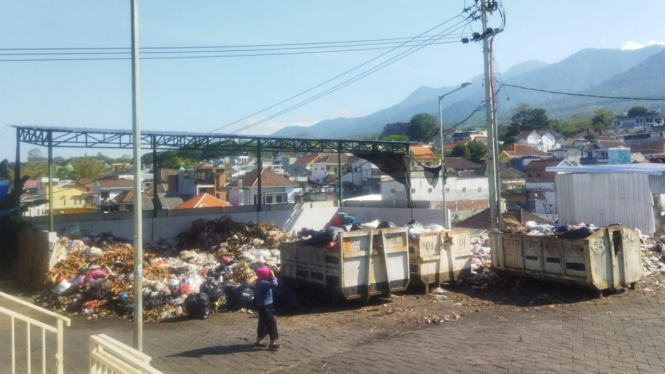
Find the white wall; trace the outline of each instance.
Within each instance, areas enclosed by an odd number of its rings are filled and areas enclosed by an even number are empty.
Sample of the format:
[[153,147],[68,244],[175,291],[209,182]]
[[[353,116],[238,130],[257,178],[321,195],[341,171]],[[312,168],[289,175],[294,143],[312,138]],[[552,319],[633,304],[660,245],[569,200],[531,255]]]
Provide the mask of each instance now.
[[[446,201],[471,200],[483,200],[489,198],[489,190],[488,179],[483,177],[476,178],[462,177],[449,177],[446,182],[447,191],[446,192]],[[433,188],[424,177],[411,177],[412,190],[412,201],[442,201],[442,195],[441,182],[437,183],[437,187]],[[390,180],[381,183],[381,190],[382,200],[402,200],[406,199],[405,186],[394,180]]]

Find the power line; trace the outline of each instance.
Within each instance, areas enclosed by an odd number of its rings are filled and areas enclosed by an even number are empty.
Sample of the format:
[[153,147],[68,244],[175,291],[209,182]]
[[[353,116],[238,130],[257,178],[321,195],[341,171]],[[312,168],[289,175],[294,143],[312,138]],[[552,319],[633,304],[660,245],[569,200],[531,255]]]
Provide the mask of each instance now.
[[[303,95],[325,85],[366,65],[388,54],[397,48],[394,48],[390,50],[380,54],[373,58],[342,73],[331,78],[308,89],[281,101],[258,111],[213,130],[210,132],[215,132],[233,125],[278,106]],[[411,39],[418,38],[450,22],[461,15],[461,13],[435,26],[417,36]]]
[[[316,42],[292,43],[266,44],[227,45],[201,46],[165,46],[141,47],[142,50],[165,49],[204,49],[227,48],[251,48],[274,47],[300,46],[311,45],[346,44],[389,41],[410,40],[421,38],[429,38],[429,35],[421,35],[414,37],[405,37],[391,38],[338,41]],[[32,48],[0,48],[0,51],[33,51],[66,50],[131,50],[131,47],[34,47]]]
[[[311,98],[294,105],[268,117],[245,126],[232,132],[233,134],[238,133],[265,122],[280,115],[281,115],[298,108],[309,103],[338,90],[348,85],[388,66],[395,62],[400,60],[414,53],[437,40],[436,39],[426,44],[424,42],[419,46],[415,46],[369,69],[362,73],[323,92],[318,94]],[[464,22],[464,20],[443,31],[439,35]],[[455,32],[462,27],[458,27],[457,29],[450,31],[450,33]]]
[[586,97],[607,99],[622,100],[629,100],[652,101],[665,101],[665,98],[642,98],[632,97],[610,96],[600,95],[584,94],[556,91],[540,89],[509,84],[503,82],[497,81],[503,86],[516,88],[526,90],[555,94],[565,95],[569,96]]
[[[260,53],[244,54],[222,55],[215,55],[175,56],[141,57],[141,60],[163,60],[186,59],[197,59],[220,58],[268,56],[297,55],[331,53],[365,51],[376,50],[406,48],[410,46],[406,46],[388,47],[380,47],[356,49],[345,49],[321,51],[288,52],[274,53]],[[50,58],[28,59],[0,59],[0,62],[37,62],[70,61],[102,61],[125,60],[130,60],[130,57],[100,57],[98,58]],[[434,44],[448,44],[457,43],[457,41],[442,41]],[[191,52],[194,53],[203,53],[204,51]]]

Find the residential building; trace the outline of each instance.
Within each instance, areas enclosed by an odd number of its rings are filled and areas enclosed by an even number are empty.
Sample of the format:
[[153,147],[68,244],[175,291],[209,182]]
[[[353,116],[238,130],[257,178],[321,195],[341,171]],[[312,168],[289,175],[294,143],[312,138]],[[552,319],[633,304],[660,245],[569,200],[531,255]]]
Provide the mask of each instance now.
[[339,170],[340,159],[338,154],[327,154],[325,155],[320,155],[320,157],[311,163],[310,174],[309,180],[317,184],[323,184],[326,176],[330,174],[343,174],[351,170],[351,165],[348,161],[354,162],[356,159],[344,154],[341,155],[341,166],[342,170]]
[[571,138],[576,139],[584,138],[587,139],[591,137],[600,140],[612,140],[616,139],[616,135],[613,131],[607,130],[588,129],[583,131],[572,136]]
[[[503,163],[499,163],[499,169],[500,185],[501,191],[524,191],[526,187],[526,175],[518,170],[510,167]],[[489,176],[489,168],[487,164],[484,164],[482,168],[475,170],[474,176],[488,178]]]
[[665,153],[665,131],[658,131],[656,132],[652,132],[635,134],[623,136],[623,141],[630,149],[632,153],[639,152],[648,157],[653,156],[651,155]]
[[204,193],[186,201],[174,209],[179,210],[186,209],[209,208],[213,208],[218,207],[222,208],[232,206],[226,202],[216,198],[210,194]]
[[441,165],[441,158],[434,155],[431,148],[427,147],[410,147],[410,155],[412,159],[411,164],[411,171],[417,171],[424,170],[424,167],[437,167]]
[[562,135],[549,130],[533,130],[529,131],[524,131],[517,135],[517,142],[521,144],[526,144],[541,151],[546,152],[561,148],[561,145],[564,143],[565,139]]
[[297,157],[295,161],[291,162],[291,159],[289,165],[285,167],[285,172],[291,176],[304,176],[308,175],[311,169],[311,164],[322,157],[318,155],[308,155],[304,156]]
[[[586,165],[609,164],[611,159],[613,159],[611,164],[630,163],[630,149],[624,142],[616,140],[599,140],[584,146],[581,150],[582,155],[580,159],[580,164]],[[617,155],[617,157],[612,157],[613,155]],[[622,149],[624,151],[618,151]]]
[[178,169],[166,168],[158,168],[158,169],[160,176],[159,183],[164,183],[168,184],[169,176],[173,175],[177,175],[180,171]]
[[446,157],[444,160],[444,164],[450,177],[453,174],[458,175],[475,172],[477,170],[483,167],[483,164],[474,162],[465,158],[461,157]]
[[[54,215],[67,214],[91,213],[96,211],[95,194],[90,187],[75,181],[63,181],[53,178],[53,203]],[[29,207],[25,215],[32,216],[47,215],[49,207],[48,201],[49,195],[49,177],[37,178],[37,195],[30,199],[23,200],[22,202],[42,200],[46,202],[40,205]]]
[[175,193],[180,195],[195,196],[205,193],[207,193],[221,200],[226,201],[226,191],[225,187],[227,179],[226,171],[225,167],[204,166],[194,169],[190,169],[186,171],[181,171],[175,176],[170,176],[168,188],[169,192]]
[[547,167],[574,166],[571,162],[564,160],[548,159],[550,160],[536,160],[531,162],[525,167],[526,179],[526,190],[528,190],[527,202],[529,210],[533,213],[540,214],[557,214],[556,204],[555,181],[556,173],[547,171]]
[[381,174],[378,168],[373,164],[362,158],[351,156],[347,162],[351,166],[351,171],[344,175],[342,179],[344,183],[352,183],[355,187],[356,191],[362,192],[364,194],[378,194],[380,191],[380,184]]
[[499,162],[505,164],[510,164],[511,159],[536,158],[547,158],[551,156],[549,154],[526,144],[514,143],[505,148],[500,152],[499,157]]
[[[283,177],[267,169],[263,169],[261,173],[262,203],[266,205],[292,203],[296,202],[296,198],[302,193],[302,189],[299,184]],[[254,170],[237,180],[227,185],[228,202],[233,206],[254,205],[258,205],[258,171]]]
[[388,124],[385,125],[383,130],[382,137],[386,137],[394,135],[408,136],[408,130],[410,123],[406,122],[407,123],[401,122],[396,123]]
[[618,119],[612,122],[612,127],[615,129],[644,130],[648,132],[654,131],[658,129],[662,129],[665,123],[665,109],[661,108],[661,113],[653,115],[628,118]]
[[[470,141],[477,141],[482,143],[487,144],[487,131],[483,130],[473,129],[464,130],[453,132],[452,134],[448,133],[444,134],[444,149],[452,149],[452,147],[448,147],[448,144],[463,143],[465,144]],[[432,140],[433,144],[438,148],[440,148],[440,135],[436,134]]]
[[92,189],[95,193],[95,204],[99,209],[101,211],[111,211],[110,206],[115,205],[114,199],[125,191],[133,189],[133,181],[124,179],[110,179],[106,180],[100,180],[93,182]]

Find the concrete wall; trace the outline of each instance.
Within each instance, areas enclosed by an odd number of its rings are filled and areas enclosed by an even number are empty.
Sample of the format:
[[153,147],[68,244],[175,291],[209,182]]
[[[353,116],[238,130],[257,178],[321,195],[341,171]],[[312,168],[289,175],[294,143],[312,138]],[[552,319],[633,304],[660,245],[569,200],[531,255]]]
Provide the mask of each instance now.
[[[393,207],[368,207],[364,204],[368,202],[363,202],[363,207],[353,207],[345,206],[340,210],[356,217],[362,222],[368,222],[377,219],[381,221],[387,220],[393,222],[399,226],[403,225],[414,219],[424,225],[434,223],[442,225],[443,219],[443,214],[441,210],[437,209],[431,209],[413,208],[413,209]],[[473,211],[469,210],[460,212],[451,213],[451,219],[463,220],[479,212],[481,210]]]
[[[190,228],[193,221],[200,219],[212,220],[226,215],[239,222],[263,221],[274,221],[277,226],[290,232],[300,230],[304,227],[315,229],[322,229],[333,217],[339,209],[331,202],[315,202],[313,203],[287,204],[264,206],[262,212],[257,212],[255,206],[222,208],[213,208],[178,210],[166,210],[158,212],[158,217],[153,217],[153,211],[143,211],[143,229],[144,241],[148,242],[162,239],[171,239]],[[83,231],[107,232],[119,237],[133,238],[133,212],[118,212],[116,213],[98,213],[54,216],[54,225],[56,230],[64,229],[75,224]],[[42,230],[48,230],[48,217],[31,217],[31,223]]]

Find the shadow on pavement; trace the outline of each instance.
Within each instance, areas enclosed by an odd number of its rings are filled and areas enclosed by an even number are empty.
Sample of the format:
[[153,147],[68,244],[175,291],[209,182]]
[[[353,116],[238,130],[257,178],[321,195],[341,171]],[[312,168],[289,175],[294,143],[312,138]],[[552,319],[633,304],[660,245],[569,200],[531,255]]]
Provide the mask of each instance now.
[[244,352],[254,352],[259,353],[274,352],[267,349],[254,348],[251,344],[239,344],[224,346],[208,347],[186,351],[171,355],[166,357],[187,357],[200,358],[204,356],[220,355],[224,355],[233,354]]

